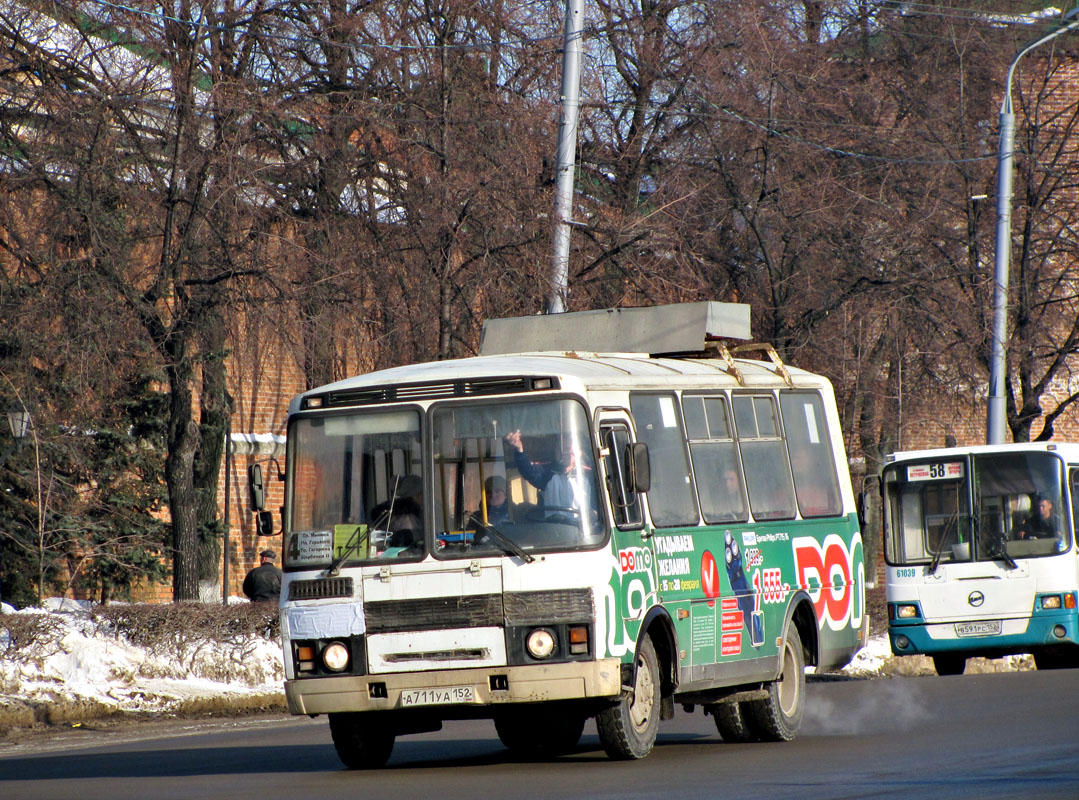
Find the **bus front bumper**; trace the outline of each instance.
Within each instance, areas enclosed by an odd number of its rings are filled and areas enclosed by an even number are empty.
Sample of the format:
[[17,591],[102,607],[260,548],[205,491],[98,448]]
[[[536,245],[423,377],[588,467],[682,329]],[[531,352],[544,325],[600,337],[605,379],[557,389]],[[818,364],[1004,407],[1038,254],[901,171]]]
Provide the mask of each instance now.
[[603,659],[598,661],[370,675],[322,677],[285,680],[285,692],[290,713],[300,715],[401,709],[405,707],[401,696],[414,691],[452,689],[460,697],[462,687],[471,688],[472,700],[465,704],[472,707],[495,706],[506,704],[611,697],[617,697],[621,691],[621,669],[619,659]]
[[1031,652],[1035,648],[1057,645],[1079,644],[1079,622],[1074,611],[1040,612],[1029,618],[1007,619],[1000,620],[1000,632],[981,635],[960,635],[964,622],[899,624],[892,623],[889,627],[889,639],[893,654],[899,656],[905,655],[968,652],[984,653],[991,656]]

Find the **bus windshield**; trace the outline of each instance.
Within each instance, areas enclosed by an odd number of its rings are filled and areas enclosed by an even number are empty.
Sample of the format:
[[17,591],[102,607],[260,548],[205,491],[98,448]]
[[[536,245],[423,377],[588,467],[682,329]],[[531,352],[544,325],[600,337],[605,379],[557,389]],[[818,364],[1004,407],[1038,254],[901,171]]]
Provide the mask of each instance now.
[[1002,561],[1011,565],[1013,559],[1052,555],[1069,549],[1071,541],[1070,518],[1066,513],[1063,488],[1063,466],[1061,460],[1049,452],[990,453],[902,462],[888,466],[884,474],[885,499],[886,559],[890,564],[929,564],[933,570],[941,562]]
[[349,560],[421,557],[425,553],[423,498],[424,476],[420,431],[420,411],[410,409],[301,417],[294,421],[289,432],[290,462],[289,535],[286,542],[284,563],[288,566],[326,566]]
[[567,399],[442,405],[432,411],[435,555],[450,558],[491,553],[598,546],[604,541],[606,529],[600,508],[595,456],[590,439],[587,412],[578,401]]

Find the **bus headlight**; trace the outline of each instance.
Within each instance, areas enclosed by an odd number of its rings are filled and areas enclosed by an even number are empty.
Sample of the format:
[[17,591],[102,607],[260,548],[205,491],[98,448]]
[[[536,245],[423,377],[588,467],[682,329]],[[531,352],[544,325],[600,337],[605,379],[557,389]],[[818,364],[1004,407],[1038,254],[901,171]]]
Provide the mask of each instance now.
[[526,640],[526,646],[529,653],[532,657],[538,660],[548,659],[554,651],[555,647],[555,639],[553,635],[549,630],[541,628],[532,631],[528,636]]
[[1055,609],[1060,609],[1062,604],[1060,595],[1043,595],[1041,598],[1041,608],[1050,610]]
[[897,619],[906,619],[915,618],[919,616],[917,605],[911,604],[897,604],[895,607],[895,614]]
[[322,652],[322,662],[327,669],[334,672],[340,672],[347,668],[350,659],[348,648],[343,644],[339,642],[333,642],[326,647]]

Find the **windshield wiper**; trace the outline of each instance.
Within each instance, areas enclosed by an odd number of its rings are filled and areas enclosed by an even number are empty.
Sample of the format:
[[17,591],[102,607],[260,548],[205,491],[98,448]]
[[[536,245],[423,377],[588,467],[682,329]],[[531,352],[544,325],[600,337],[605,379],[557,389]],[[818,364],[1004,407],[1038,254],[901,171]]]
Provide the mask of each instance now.
[[535,558],[514,541],[496,528],[493,524],[485,522],[475,515],[470,514],[469,519],[486,535],[506,554],[516,556],[528,563],[534,562]]
[[1004,561],[1010,570],[1018,568],[1018,563],[1007,553],[1005,541],[1000,538],[990,542],[986,549],[987,553],[990,557]]
[[938,567],[944,551],[944,544],[952,533],[958,531],[958,511],[956,511],[948,520],[944,527],[944,531],[938,542],[938,549],[929,566],[928,575],[933,575]]
[[341,566],[349,557],[359,549],[361,542],[365,545],[368,541],[370,536],[370,528],[366,528],[361,536],[361,526],[357,526],[352,536],[346,544],[342,552],[331,564],[326,571],[326,576],[336,576],[339,572]]

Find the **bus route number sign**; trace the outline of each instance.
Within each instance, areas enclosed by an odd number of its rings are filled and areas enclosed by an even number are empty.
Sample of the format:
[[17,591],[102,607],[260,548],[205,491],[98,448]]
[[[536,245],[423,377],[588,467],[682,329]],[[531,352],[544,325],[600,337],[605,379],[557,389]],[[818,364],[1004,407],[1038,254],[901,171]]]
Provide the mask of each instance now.
[[944,480],[962,478],[964,473],[963,462],[942,462],[907,466],[907,481]]

